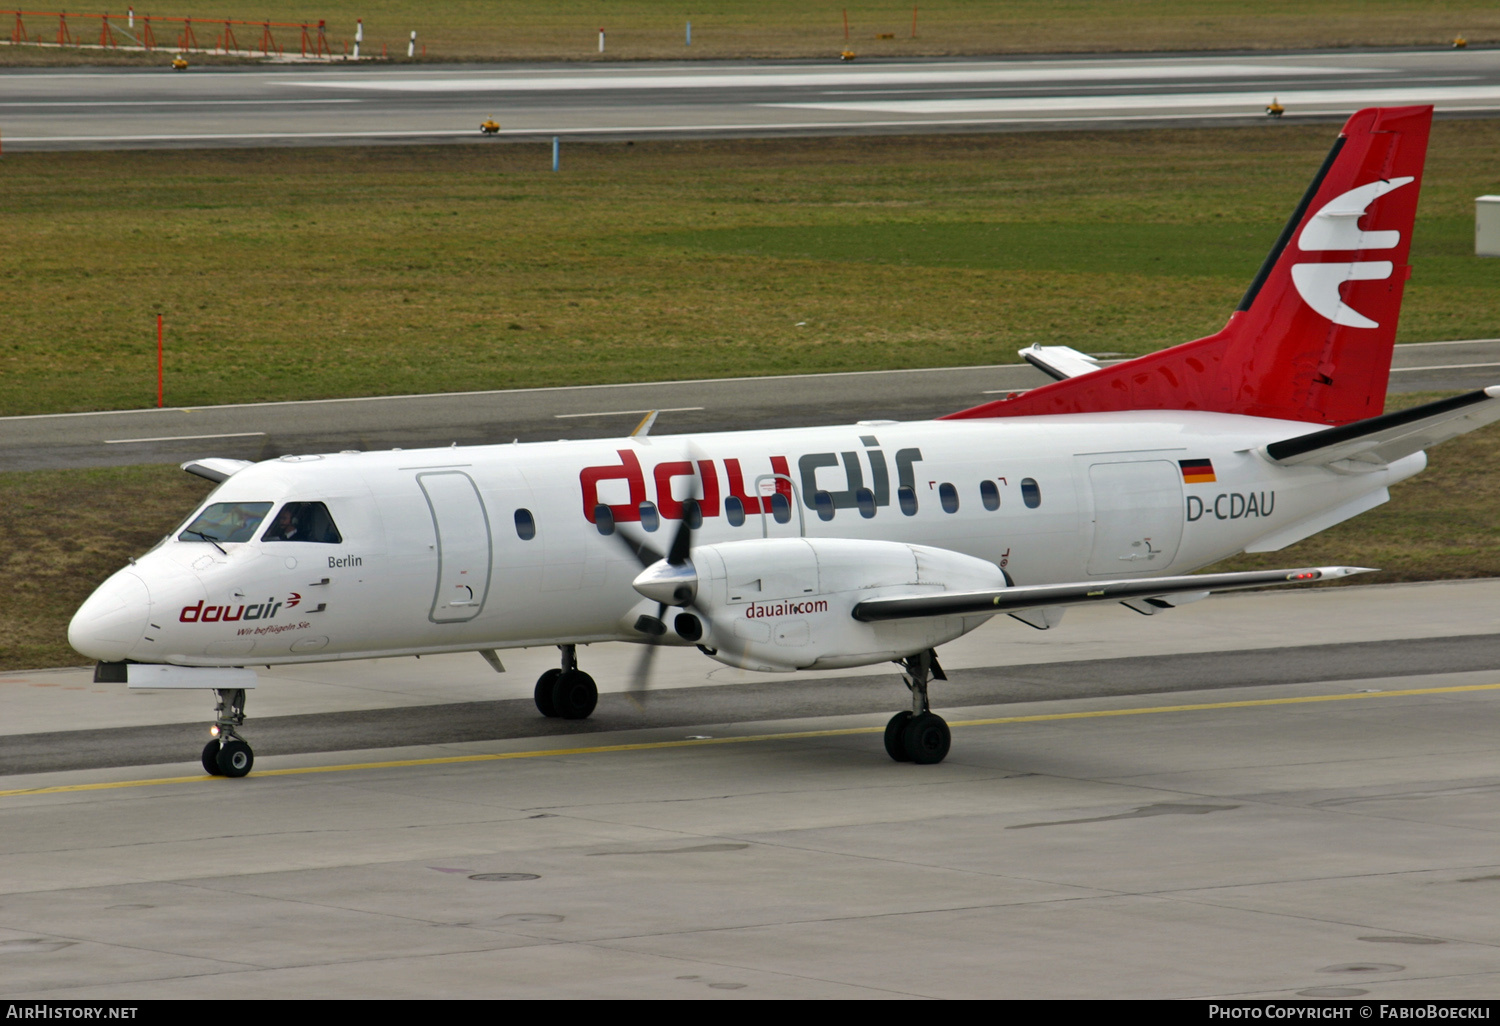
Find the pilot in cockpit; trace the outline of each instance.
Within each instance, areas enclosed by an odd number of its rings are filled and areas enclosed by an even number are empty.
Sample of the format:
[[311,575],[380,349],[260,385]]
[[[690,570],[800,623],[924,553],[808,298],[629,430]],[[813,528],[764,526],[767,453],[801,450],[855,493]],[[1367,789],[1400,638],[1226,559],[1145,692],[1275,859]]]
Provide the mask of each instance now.
[[321,502],[288,502],[279,511],[272,525],[262,536],[262,541],[290,541],[332,544],[342,543],[342,538],[329,513],[325,504]]
[[294,512],[294,504],[288,504],[282,508],[273,525],[264,535],[263,540],[271,541],[275,540],[286,541],[304,540],[303,535]]

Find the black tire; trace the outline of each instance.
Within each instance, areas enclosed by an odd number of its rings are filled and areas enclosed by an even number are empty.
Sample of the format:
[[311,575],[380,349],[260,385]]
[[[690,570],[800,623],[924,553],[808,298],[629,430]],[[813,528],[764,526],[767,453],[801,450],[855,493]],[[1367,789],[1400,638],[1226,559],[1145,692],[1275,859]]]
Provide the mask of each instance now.
[[894,715],[885,727],[884,738],[885,748],[890,758],[898,762],[911,762],[912,758],[906,746],[905,737],[905,730],[913,715],[910,711],[903,711]]
[[217,757],[217,764],[221,774],[230,778],[244,777],[252,770],[254,758],[250,746],[242,741],[232,740],[222,746]]
[[596,707],[598,695],[596,685],[592,677],[577,669],[559,675],[553,687],[552,700],[556,717],[572,720],[580,720],[588,717]]
[[553,696],[556,682],[562,673],[561,669],[555,668],[544,672],[537,681],[534,692],[534,701],[539,711],[546,717],[554,717],[558,716]]
[[913,762],[920,764],[939,764],[948,754],[951,742],[951,734],[946,722],[935,714],[929,712],[913,717],[907,725],[903,734],[904,744]]
[[219,741],[216,739],[209,742],[203,750],[201,758],[202,765],[206,773],[212,776],[224,775],[219,768],[217,760],[221,747]]

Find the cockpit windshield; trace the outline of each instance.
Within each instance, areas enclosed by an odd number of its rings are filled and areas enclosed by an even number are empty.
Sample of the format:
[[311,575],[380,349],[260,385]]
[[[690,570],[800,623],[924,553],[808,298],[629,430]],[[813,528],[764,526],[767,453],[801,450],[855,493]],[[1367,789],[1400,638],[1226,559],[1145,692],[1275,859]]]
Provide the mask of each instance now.
[[209,505],[178,535],[178,540],[190,542],[209,542],[213,543],[250,541],[273,503],[268,502],[222,502]]
[[289,541],[334,544],[342,544],[342,538],[329,513],[325,504],[321,502],[289,502],[282,507],[261,539],[266,542]]

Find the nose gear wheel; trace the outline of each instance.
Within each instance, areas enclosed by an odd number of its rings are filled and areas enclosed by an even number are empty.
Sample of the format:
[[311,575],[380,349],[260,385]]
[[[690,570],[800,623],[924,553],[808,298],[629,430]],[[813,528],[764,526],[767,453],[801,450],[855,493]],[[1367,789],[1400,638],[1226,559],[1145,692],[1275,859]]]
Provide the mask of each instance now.
[[534,689],[534,701],[539,712],[546,717],[576,720],[587,718],[596,708],[598,697],[597,686],[591,676],[577,667],[575,645],[558,646],[562,653],[562,667],[546,670],[539,678]]

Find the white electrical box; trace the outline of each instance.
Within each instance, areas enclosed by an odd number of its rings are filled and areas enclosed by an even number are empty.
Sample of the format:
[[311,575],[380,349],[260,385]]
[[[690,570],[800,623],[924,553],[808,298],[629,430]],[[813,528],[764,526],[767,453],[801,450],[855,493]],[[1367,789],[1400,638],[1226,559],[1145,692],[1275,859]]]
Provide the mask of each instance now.
[[1477,256],[1486,257],[1500,257],[1500,195],[1484,195],[1476,198],[1475,237],[1475,251]]

